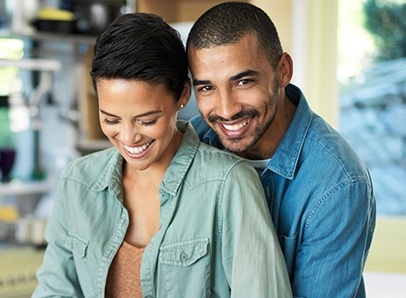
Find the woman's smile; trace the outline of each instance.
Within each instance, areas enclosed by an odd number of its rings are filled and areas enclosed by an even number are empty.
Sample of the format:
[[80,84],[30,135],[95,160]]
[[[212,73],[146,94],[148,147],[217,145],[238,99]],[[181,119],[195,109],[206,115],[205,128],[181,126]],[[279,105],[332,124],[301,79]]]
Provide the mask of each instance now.
[[148,149],[152,148],[152,146],[155,140],[153,140],[140,146],[128,146],[124,144],[122,145],[124,150],[130,157],[134,157],[139,158],[145,156],[150,150]]

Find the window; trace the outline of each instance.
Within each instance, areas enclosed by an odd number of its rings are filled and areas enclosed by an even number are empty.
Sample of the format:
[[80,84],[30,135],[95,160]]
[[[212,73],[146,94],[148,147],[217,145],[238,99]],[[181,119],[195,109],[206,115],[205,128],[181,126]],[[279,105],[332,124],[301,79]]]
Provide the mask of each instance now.
[[405,45],[406,35],[406,4],[395,0],[341,0],[340,5],[340,10],[338,38],[339,51],[338,73],[340,96],[340,117],[339,130],[366,163],[370,171],[374,185],[378,215],[406,215],[406,82],[406,49]]

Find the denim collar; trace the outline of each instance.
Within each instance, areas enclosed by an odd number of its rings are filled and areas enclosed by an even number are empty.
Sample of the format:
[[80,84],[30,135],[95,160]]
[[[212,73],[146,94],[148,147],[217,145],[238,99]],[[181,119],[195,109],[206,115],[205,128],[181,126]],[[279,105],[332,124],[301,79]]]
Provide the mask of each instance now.
[[306,137],[313,118],[313,114],[303,94],[299,88],[292,84],[289,84],[285,90],[287,96],[297,107],[295,114],[290,125],[276,151],[268,165],[266,168],[288,179],[293,179],[296,171],[296,169],[301,151],[305,142]]

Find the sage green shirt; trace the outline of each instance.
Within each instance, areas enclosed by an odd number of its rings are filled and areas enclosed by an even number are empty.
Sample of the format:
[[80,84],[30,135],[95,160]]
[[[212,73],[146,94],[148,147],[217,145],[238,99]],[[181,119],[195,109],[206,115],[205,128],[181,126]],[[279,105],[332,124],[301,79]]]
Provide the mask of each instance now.
[[[192,298],[203,297],[253,297],[257,298],[292,297],[286,267],[264,197],[262,186],[254,169],[242,159],[199,142],[197,135],[187,123],[179,121],[178,128],[185,133],[182,142],[165,175],[159,189],[160,202],[160,228],[145,250],[141,267],[141,284],[144,297]],[[110,264],[122,242],[126,232],[129,220],[128,212],[123,205],[122,170],[123,158],[114,147],[75,160],[66,167],[61,177],[51,217],[46,230],[47,247],[43,264],[37,272],[39,284],[32,297],[104,297],[106,280]]]

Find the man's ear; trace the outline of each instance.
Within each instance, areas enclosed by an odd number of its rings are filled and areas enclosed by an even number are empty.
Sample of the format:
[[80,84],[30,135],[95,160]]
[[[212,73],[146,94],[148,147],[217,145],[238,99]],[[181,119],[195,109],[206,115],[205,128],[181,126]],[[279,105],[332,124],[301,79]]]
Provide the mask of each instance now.
[[277,70],[279,83],[280,87],[283,88],[287,86],[290,82],[292,78],[293,74],[293,61],[291,57],[288,53],[284,52],[281,57],[277,66]]

